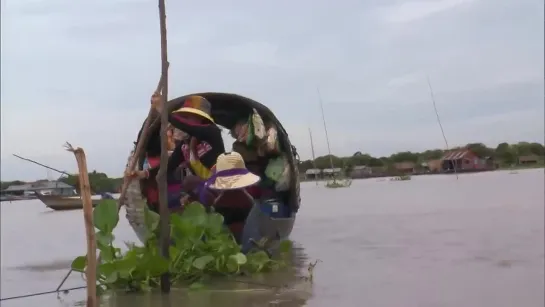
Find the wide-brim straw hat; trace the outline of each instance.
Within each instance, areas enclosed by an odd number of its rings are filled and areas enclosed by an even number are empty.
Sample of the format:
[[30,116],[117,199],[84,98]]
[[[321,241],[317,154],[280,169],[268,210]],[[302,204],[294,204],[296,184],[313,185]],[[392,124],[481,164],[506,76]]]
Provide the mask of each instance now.
[[172,112],[175,113],[189,113],[198,115],[209,120],[213,123],[215,122],[211,116],[211,106],[210,102],[203,97],[194,95],[195,96],[189,96],[184,102],[181,108],[178,109]]
[[260,177],[247,170],[242,156],[236,152],[231,152],[220,155],[217,160],[216,167],[216,171],[212,177],[207,182],[210,188],[216,190],[232,190],[245,188],[254,185],[260,181]]

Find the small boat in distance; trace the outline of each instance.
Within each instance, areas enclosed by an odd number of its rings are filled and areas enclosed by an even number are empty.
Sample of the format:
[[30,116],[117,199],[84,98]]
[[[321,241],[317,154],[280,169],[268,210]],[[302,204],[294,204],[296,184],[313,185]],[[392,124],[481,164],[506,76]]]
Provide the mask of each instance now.
[[[339,176],[334,173],[332,177],[327,181],[325,185],[326,188],[343,188],[350,187],[352,183],[352,178],[342,178],[345,176]],[[323,104],[321,96],[319,89],[317,89],[318,95],[321,111],[323,122],[326,139],[328,150],[329,157],[330,161],[331,170],[334,170],[333,156],[331,153],[330,145],[328,136],[328,132],[325,119]]]
[[[36,193],[36,197],[45,204],[48,208],[58,211],[75,210],[83,209],[83,203],[80,196],[74,191],[72,195],[45,195],[40,193]],[[107,197],[102,196],[102,197],[96,195],[92,197],[92,203],[93,207],[97,206],[102,199]]]

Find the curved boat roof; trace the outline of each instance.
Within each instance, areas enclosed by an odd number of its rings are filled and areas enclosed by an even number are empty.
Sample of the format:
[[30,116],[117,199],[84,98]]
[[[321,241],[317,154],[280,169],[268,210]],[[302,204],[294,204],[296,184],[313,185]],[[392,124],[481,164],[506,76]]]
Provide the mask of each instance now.
[[[240,119],[246,119],[251,114],[253,109],[257,111],[264,121],[272,123],[276,126],[278,133],[278,139],[283,151],[287,154],[288,162],[290,163],[292,178],[292,182],[290,202],[290,206],[297,212],[300,202],[300,186],[297,166],[298,164],[298,155],[295,148],[290,141],[287,133],[278,119],[272,111],[264,105],[254,100],[237,94],[214,92],[205,92],[201,93],[194,93],[169,100],[166,105],[169,113],[181,107],[186,99],[191,96],[197,95],[203,97],[209,101],[212,107],[211,114],[217,124],[231,130]],[[159,134],[160,120],[153,120],[151,129],[153,134]],[[153,117],[159,117],[156,112]]]

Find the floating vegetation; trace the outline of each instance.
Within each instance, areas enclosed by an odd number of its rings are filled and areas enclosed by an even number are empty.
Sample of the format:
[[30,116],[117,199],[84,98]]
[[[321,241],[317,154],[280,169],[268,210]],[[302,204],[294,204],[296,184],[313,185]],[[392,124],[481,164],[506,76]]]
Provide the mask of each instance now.
[[[169,272],[172,284],[189,285],[190,289],[200,288],[206,279],[213,276],[227,276],[247,274],[276,270],[283,266],[285,262],[271,259],[265,251],[259,250],[244,254],[232,235],[225,227],[223,216],[217,213],[208,213],[202,205],[196,202],[189,204],[181,214],[171,214],[170,223],[172,243],[170,247],[170,261],[161,257],[158,235],[159,215],[146,209],[145,214],[145,224],[150,231],[144,247],[126,243],[128,251],[124,253],[113,244],[114,238],[113,231],[119,220],[116,201],[104,200],[93,211],[94,226],[98,230],[96,234],[97,248],[100,252],[100,262],[97,269],[97,287],[100,292],[111,289],[133,291],[147,291],[160,286],[160,275]],[[72,270],[84,273],[86,266],[86,256],[79,256],[72,263]],[[283,241],[279,250],[283,254],[291,250],[291,241]]]
[[341,188],[350,187],[352,182],[352,179],[333,179],[332,181],[328,181],[325,186],[325,187],[330,188]]
[[403,175],[395,177],[394,177],[389,180],[393,181],[400,181],[411,180],[411,176],[409,175]]

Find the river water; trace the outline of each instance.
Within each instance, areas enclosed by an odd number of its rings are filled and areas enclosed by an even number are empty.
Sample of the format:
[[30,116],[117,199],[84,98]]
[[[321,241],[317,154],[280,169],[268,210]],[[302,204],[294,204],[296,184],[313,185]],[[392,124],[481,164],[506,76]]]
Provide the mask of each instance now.
[[[381,306],[426,307],[448,306],[457,307],[544,307],[544,170],[523,170],[514,175],[504,171],[460,175],[458,180],[452,175],[416,176],[410,181],[394,181],[371,179],[354,181],[350,189],[329,189],[310,183],[302,184],[303,202],[292,237],[295,244],[292,267],[285,271],[262,276],[251,284],[236,282],[221,282],[197,292],[175,290],[167,297],[157,294],[135,295],[117,294],[103,298],[102,306],[116,307],[129,306],[302,306],[377,307]],[[1,204],[1,298],[36,292],[54,290],[66,273],[73,257],[83,254],[86,247],[82,211],[53,212],[36,200]],[[1,301],[1,307],[38,306],[47,307],[84,305],[85,290],[75,290],[65,294]],[[123,217],[116,232],[117,242],[138,240]],[[312,284],[303,278],[307,273],[308,262],[318,260]],[[80,275],[74,274],[66,281],[65,288],[85,285]],[[257,283],[289,286],[281,290],[272,290]]]

